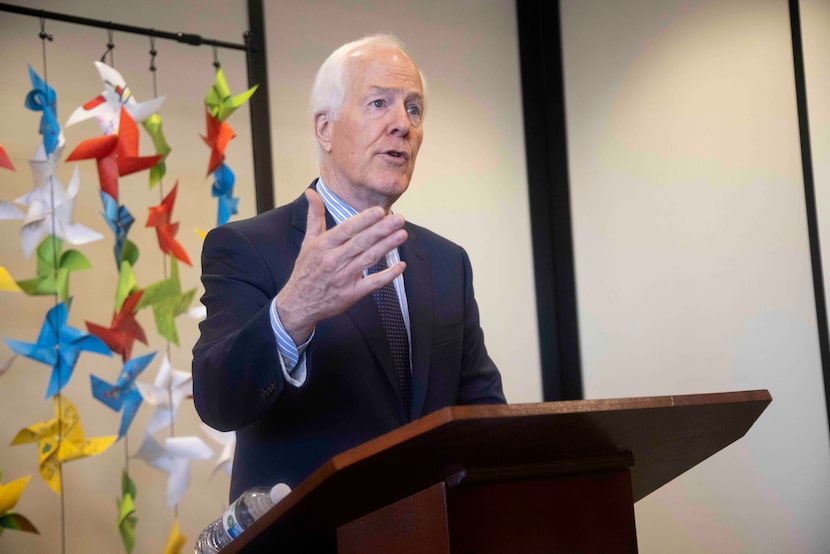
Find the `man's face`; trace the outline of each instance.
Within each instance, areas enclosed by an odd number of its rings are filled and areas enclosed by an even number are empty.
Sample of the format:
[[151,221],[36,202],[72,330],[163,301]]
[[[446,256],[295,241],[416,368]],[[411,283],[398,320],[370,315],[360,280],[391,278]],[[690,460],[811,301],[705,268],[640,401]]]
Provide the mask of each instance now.
[[346,62],[344,79],[346,88],[344,101],[339,116],[334,120],[316,118],[316,127],[322,146],[330,154],[322,165],[323,178],[328,186],[358,211],[377,204],[388,209],[408,187],[414,169],[416,158],[423,136],[423,88],[419,73],[412,61],[398,50],[386,47],[374,47],[359,51]]

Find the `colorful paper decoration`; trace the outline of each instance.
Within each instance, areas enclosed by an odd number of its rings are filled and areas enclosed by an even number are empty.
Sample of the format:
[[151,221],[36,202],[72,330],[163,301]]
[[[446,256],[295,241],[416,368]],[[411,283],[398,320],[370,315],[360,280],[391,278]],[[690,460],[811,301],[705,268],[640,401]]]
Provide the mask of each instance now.
[[146,287],[137,307],[138,311],[148,306],[152,306],[158,333],[172,343],[178,346],[179,341],[175,322],[175,318],[187,311],[196,293],[196,288],[184,293],[181,290],[178,267],[175,257],[170,256],[171,276],[167,279],[161,280]]
[[224,432],[219,431],[201,422],[200,426],[203,432],[211,439],[223,448],[218,456],[210,475],[212,477],[217,471],[222,470],[229,476],[231,475],[236,443],[236,434],[234,431]]
[[122,75],[114,68],[100,61],[94,61],[95,66],[104,85],[104,89],[101,94],[77,109],[72,113],[66,123],[67,127],[90,118],[95,117],[101,131],[104,135],[110,135],[118,132],[120,113],[122,108],[126,110],[135,122],[143,122],[159,111],[165,99],[163,96],[144,102],[138,102],[135,98]]
[[177,193],[178,181],[171,190],[165,197],[160,205],[149,208],[148,218],[146,224],[147,227],[155,227],[160,248],[164,253],[172,255],[177,259],[189,265],[192,265],[190,259],[185,250],[179,242],[175,240],[175,235],[177,234],[179,223],[171,223],[172,213]]
[[0,266],[0,291],[17,292],[22,292],[22,289],[18,286],[16,282],[9,273],[5,267]]
[[73,460],[98,455],[116,441],[115,435],[88,439],[84,438],[77,409],[66,397],[60,396],[54,398],[55,418],[50,420],[32,425],[20,430],[10,444],[15,445],[38,442],[39,470],[42,478],[56,494],[61,495],[61,478],[60,465]]
[[216,120],[210,113],[206,113],[206,121],[207,135],[202,137],[203,141],[211,148],[211,155],[209,161],[207,173],[210,174],[217,170],[223,162],[225,158],[225,151],[228,143],[236,136],[234,131],[227,122]]
[[5,150],[1,144],[0,146],[0,167],[14,171],[14,167]]
[[147,433],[135,457],[142,459],[149,465],[168,474],[167,499],[167,506],[172,507],[178,504],[189,486],[190,470],[191,461],[197,459],[208,459],[214,455],[213,451],[203,440],[196,436],[174,437],[167,437],[163,446],[154,439],[151,434]]
[[[41,243],[37,250],[37,262],[36,269],[37,277],[31,279],[18,281],[17,285],[28,295],[46,295],[57,294],[60,300],[65,303],[69,301],[69,280],[71,272],[91,269],[92,265],[82,253],[76,250],[69,250],[62,253],[62,240],[47,236]],[[57,260],[57,266],[54,265]]]
[[92,393],[94,397],[116,412],[123,411],[117,439],[122,438],[127,432],[142,402],[142,397],[135,384],[137,378],[146,368],[155,355],[154,352],[143,356],[126,361],[116,383],[112,385],[94,375],[90,375]]
[[110,326],[106,327],[87,321],[86,325],[89,332],[104,341],[113,353],[121,354],[124,362],[131,358],[132,348],[136,340],[148,345],[145,332],[136,319],[137,306],[143,294],[143,290],[138,289],[130,262],[124,261],[121,266],[116,292],[114,314]]
[[167,157],[172,150],[167,142],[163,133],[161,117],[156,113],[144,121],[143,125],[145,129],[151,137],[157,154],[162,156],[158,163],[151,168],[150,173],[149,185],[151,189],[160,182],[166,173],[166,165],[165,161]]
[[137,493],[137,488],[127,472],[125,470],[122,474],[122,496],[117,500],[118,514],[116,525],[125,548],[128,554],[132,552],[135,544],[135,532],[138,519],[135,513],[135,500]]
[[178,518],[175,518],[163,554],[181,554],[181,551],[184,547],[187,541],[186,537],[180,534]]
[[157,406],[147,426],[147,433],[152,433],[158,430],[172,425],[182,400],[192,397],[192,377],[190,373],[173,369],[166,354],[161,363],[156,379],[152,385],[140,381],[136,384],[144,400],[149,404]]
[[5,340],[10,349],[17,354],[30,358],[52,367],[52,373],[46,394],[46,398],[52,397],[57,393],[68,383],[81,352],[86,351],[111,356],[110,352],[106,345],[99,339],[67,325],[68,311],[67,304],[59,303],[48,312],[36,343],[27,343],[10,339]]
[[57,119],[56,106],[56,92],[34,71],[32,67],[28,66],[31,84],[33,88],[27,95],[24,103],[25,107],[33,111],[38,111],[42,113],[39,131],[43,138],[43,144],[47,155],[51,155],[64,141],[61,129]]
[[85,140],[79,144],[67,158],[67,162],[88,159],[96,159],[101,189],[118,202],[118,177],[127,175],[150,168],[160,160],[162,156],[156,155],[142,157],[138,156],[139,139],[137,125],[126,109],[121,108],[120,121],[117,134],[101,136]]
[[134,221],[134,217],[132,215],[124,205],[119,206],[115,199],[105,192],[100,191],[101,198],[104,210],[102,214],[115,237],[114,250],[116,265],[119,269],[123,261],[128,261],[132,266],[137,262],[139,254],[137,247],[132,242],[127,239],[127,235]]
[[0,537],[5,529],[9,529],[38,534],[40,533],[31,522],[24,516],[20,514],[11,512],[22,494],[30,479],[30,476],[26,476],[4,485],[0,483]]
[[217,225],[222,225],[228,222],[231,216],[238,213],[238,208],[239,198],[233,196],[234,185],[235,181],[235,175],[226,164],[222,163],[214,173],[214,182],[212,186],[212,196],[218,198]]
[[240,94],[232,95],[223,71],[219,66],[215,73],[215,81],[205,98],[205,103],[212,117],[221,122],[225,121],[236,109],[249,100],[258,87],[257,85]]

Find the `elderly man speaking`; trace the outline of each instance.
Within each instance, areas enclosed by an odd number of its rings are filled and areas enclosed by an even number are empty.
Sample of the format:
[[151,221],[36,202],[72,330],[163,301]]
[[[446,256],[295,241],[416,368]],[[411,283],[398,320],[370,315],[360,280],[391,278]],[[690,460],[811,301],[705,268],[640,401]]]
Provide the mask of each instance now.
[[194,401],[202,420],[216,429],[238,431],[230,492],[231,501],[253,486],[285,482],[293,487],[334,455],[450,404],[505,403],[500,375],[486,351],[473,289],[470,261],[462,248],[392,212],[392,205],[409,187],[424,130],[424,79],[395,36],[371,35],[336,49],[318,70],[311,97],[313,130],[318,144],[319,176],[295,202],[212,230],[205,240],[202,257],[203,302],[208,312],[193,352]]

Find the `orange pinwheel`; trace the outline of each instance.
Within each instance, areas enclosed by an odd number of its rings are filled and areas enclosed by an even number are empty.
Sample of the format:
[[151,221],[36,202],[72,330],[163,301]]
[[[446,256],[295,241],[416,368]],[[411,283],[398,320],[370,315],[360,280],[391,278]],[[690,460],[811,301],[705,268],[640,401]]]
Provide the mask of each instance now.
[[127,175],[151,168],[164,156],[158,155],[142,157],[138,155],[139,138],[137,125],[127,111],[122,107],[120,115],[118,134],[114,135],[108,135],[85,140],[78,145],[68,157],[66,161],[72,161],[96,158],[101,189],[111,196],[114,200],[118,201],[118,177]]
[[233,130],[225,120],[221,122],[212,116],[210,112],[206,112],[207,136],[202,136],[203,141],[211,148],[211,154],[207,174],[213,173],[223,161],[225,157],[225,150],[229,141],[236,136]]
[[162,251],[173,256],[188,265],[192,265],[188,255],[180,243],[174,239],[180,223],[171,223],[172,212],[175,201],[178,183],[176,183],[172,189],[163,200],[160,205],[149,208],[149,213],[146,225],[148,227],[156,227],[159,245]]

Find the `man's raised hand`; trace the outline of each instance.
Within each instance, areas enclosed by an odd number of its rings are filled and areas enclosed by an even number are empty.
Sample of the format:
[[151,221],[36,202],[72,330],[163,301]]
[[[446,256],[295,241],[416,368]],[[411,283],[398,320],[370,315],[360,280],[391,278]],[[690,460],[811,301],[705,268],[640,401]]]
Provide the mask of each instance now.
[[405,262],[398,262],[384,271],[363,277],[364,270],[405,241],[408,233],[403,229],[405,221],[401,215],[387,215],[381,207],[370,208],[326,231],[325,206],[316,191],[307,188],[305,195],[309,205],[306,232],[296,263],[288,281],[276,298],[277,311],[284,327],[297,345],[303,343],[311,333],[317,322],[344,312],[362,298],[392,281],[405,270]]

